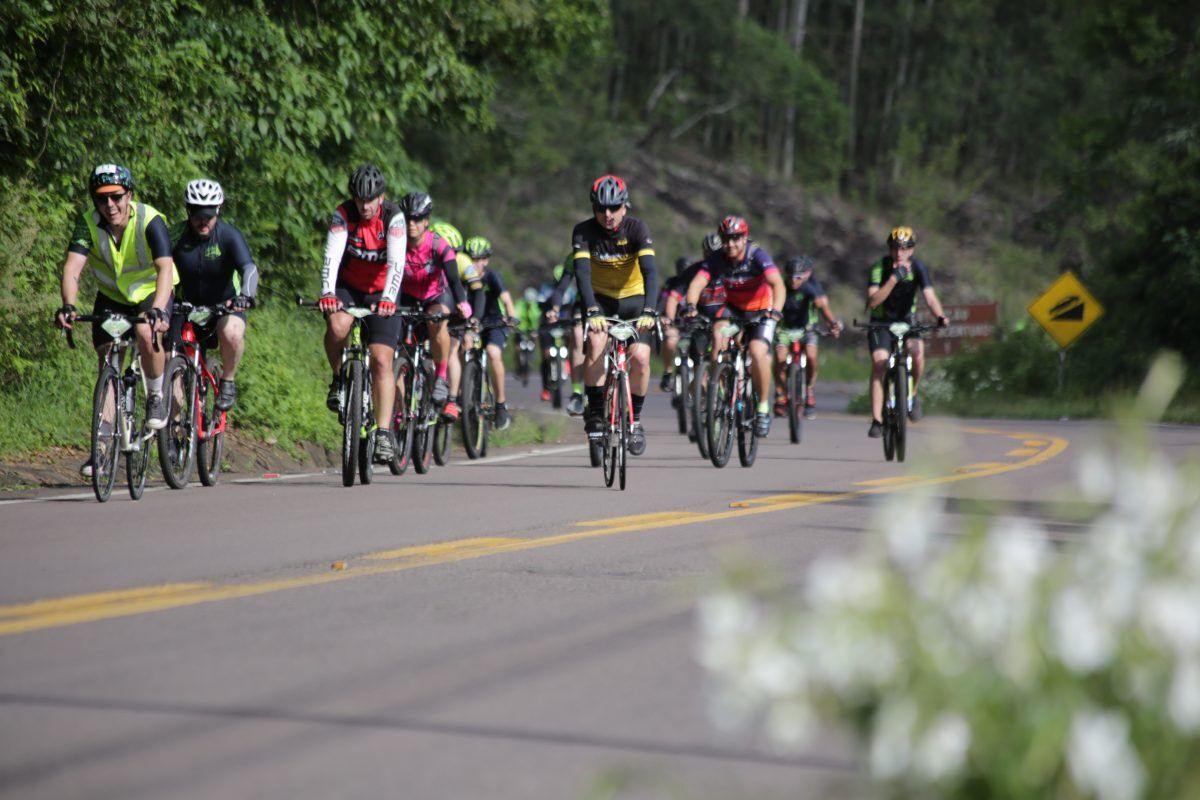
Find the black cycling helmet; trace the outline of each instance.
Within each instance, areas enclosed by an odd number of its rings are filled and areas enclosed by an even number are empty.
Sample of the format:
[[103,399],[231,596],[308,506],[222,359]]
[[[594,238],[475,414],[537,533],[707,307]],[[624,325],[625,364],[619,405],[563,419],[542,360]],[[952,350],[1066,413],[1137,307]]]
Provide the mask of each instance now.
[[628,192],[624,181],[616,175],[604,175],[597,179],[593,184],[590,196],[593,206],[619,206],[627,204],[629,199]]
[[404,196],[399,204],[402,211],[407,219],[418,219],[427,218],[431,213],[433,209],[433,202],[429,195],[419,192],[413,192]]
[[386,188],[386,184],[383,174],[374,164],[364,163],[355,169],[349,181],[349,190],[356,199],[371,200],[383,194]]
[[721,236],[717,233],[713,232],[706,235],[702,241],[702,250],[705,257],[721,249]]
[[681,256],[676,259],[675,266],[676,275],[681,273],[691,264],[690,259],[684,256]]
[[133,176],[129,169],[121,165],[108,163],[100,165],[95,168],[89,178],[89,193],[95,195],[101,190],[116,187],[121,187],[127,191],[131,191],[135,188]]
[[812,271],[813,267],[813,262],[811,258],[806,255],[802,255],[790,258],[785,263],[785,270],[788,277],[790,278],[803,273]]

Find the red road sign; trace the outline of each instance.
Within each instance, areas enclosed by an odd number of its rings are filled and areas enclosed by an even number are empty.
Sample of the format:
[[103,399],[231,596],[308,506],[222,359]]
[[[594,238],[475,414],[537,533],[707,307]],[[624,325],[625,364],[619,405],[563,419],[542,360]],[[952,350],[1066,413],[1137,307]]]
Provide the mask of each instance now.
[[965,344],[990,340],[995,337],[998,315],[998,304],[994,302],[943,306],[943,310],[950,322],[947,328],[924,334],[926,354],[932,356],[943,356],[955,353]]

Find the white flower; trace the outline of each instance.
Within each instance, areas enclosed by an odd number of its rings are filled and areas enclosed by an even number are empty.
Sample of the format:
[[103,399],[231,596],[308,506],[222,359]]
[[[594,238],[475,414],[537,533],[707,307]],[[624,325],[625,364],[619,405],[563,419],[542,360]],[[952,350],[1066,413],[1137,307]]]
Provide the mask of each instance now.
[[884,701],[876,719],[870,745],[869,761],[871,773],[885,780],[897,778],[909,769],[912,757],[912,743],[917,717],[916,706],[906,698],[889,698]]
[[885,504],[875,526],[884,533],[889,554],[895,562],[910,571],[920,566],[927,560],[935,532],[941,524],[943,508],[941,501],[935,500],[928,490],[918,489],[898,495],[896,499]]
[[771,738],[781,749],[794,750],[805,744],[816,723],[815,713],[807,703],[798,698],[792,698],[787,700],[776,702],[770,708],[766,721],[766,731]]
[[815,613],[837,609],[857,610],[870,608],[879,605],[884,593],[884,582],[882,574],[874,565],[839,557],[820,557],[809,568],[806,595]]
[[1168,712],[1172,721],[1181,732],[1193,734],[1200,730],[1200,662],[1193,656],[1178,663],[1173,675],[1168,695]]
[[1091,449],[1077,463],[1078,485],[1086,498],[1094,502],[1109,502],[1118,489],[1117,478],[1113,465],[1111,456],[1098,449]]
[[804,688],[806,672],[803,662],[795,652],[785,649],[774,635],[759,636],[751,645],[746,657],[745,679],[758,691],[769,697],[775,697],[794,694]]
[[942,713],[931,724],[919,741],[913,756],[913,769],[916,774],[932,784],[959,773],[965,763],[971,740],[971,729],[967,722],[959,715],[950,713]]
[[1144,591],[1140,612],[1141,623],[1147,632],[1163,646],[1179,654],[1200,653],[1200,587],[1174,582],[1163,582],[1149,587]]
[[1046,533],[1042,527],[1026,519],[1004,518],[997,522],[988,533],[985,548],[985,565],[990,574],[999,586],[1014,597],[1022,597],[1042,573],[1047,558]]
[[1056,597],[1051,608],[1050,621],[1053,647],[1059,658],[1069,669],[1083,673],[1094,671],[1106,665],[1113,655],[1116,647],[1115,633],[1110,623],[1098,609],[1090,596],[1077,587],[1068,587]]
[[1128,738],[1129,722],[1119,711],[1099,711],[1088,709],[1076,713],[1071,722],[1067,745],[1067,762],[1076,785],[1086,792],[1093,792],[1101,800],[1130,800],[1139,796],[1144,782],[1144,769]]

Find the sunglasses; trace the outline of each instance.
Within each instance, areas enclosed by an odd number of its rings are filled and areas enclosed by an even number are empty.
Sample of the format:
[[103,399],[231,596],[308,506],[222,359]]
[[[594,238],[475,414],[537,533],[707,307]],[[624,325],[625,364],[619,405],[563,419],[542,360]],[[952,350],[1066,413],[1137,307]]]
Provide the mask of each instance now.
[[100,195],[93,195],[93,201],[95,205],[102,207],[110,203],[118,205],[130,192],[122,192]]
[[745,238],[746,234],[734,234],[730,235],[721,235],[721,239],[723,243],[729,243],[738,241]]
[[429,218],[428,214],[423,216],[410,216],[407,218],[407,222],[416,223],[427,221]]
[[624,208],[624,204],[619,204],[615,205],[594,205],[593,208],[595,213],[606,212],[616,213]]

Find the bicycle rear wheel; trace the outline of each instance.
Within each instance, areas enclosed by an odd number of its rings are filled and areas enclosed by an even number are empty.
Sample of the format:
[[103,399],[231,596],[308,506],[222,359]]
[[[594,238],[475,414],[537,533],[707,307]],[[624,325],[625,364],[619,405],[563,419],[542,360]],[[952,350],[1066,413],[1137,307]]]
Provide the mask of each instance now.
[[729,363],[721,363],[717,368],[710,381],[706,412],[709,455],[711,462],[718,468],[724,467],[728,461],[732,452],[735,424],[734,406],[736,399],[736,376],[733,365]]
[[907,396],[908,380],[907,365],[902,357],[896,367],[895,406],[895,453],[897,462],[905,461],[906,450]]
[[353,486],[357,470],[361,445],[362,393],[363,380],[361,360],[351,359],[343,365],[342,376],[342,389],[345,400],[343,423],[342,460],[342,484],[347,487]]
[[218,410],[215,406],[216,394],[216,386],[201,377],[198,381],[195,405],[198,416],[196,423],[199,438],[196,462],[201,483],[208,488],[217,483],[221,469],[226,412]]
[[790,441],[794,444],[800,443],[802,439],[802,432],[804,392],[805,370],[801,360],[797,359],[788,365],[786,376],[786,392],[788,407],[788,414]]
[[468,458],[473,460],[482,457],[485,446],[485,427],[480,404],[480,364],[472,358],[463,368],[461,385],[464,402],[461,419],[463,443]]
[[197,444],[195,396],[195,375],[189,362],[183,356],[175,356],[169,360],[164,371],[164,402],[167,407],[167,425],[158,432],[158,452],[160,465],[165,480],[172,489],[184,489],[189,482],[194,465]]
[[707,416],[707,400],[708,362],[702,358],[696,361],[691,378],[690,407],[692,430],[695,436],[695,440],[702,458],[709,459]]
[[105,365],[101,370],[94,390],[91,438],[92,484],[97,500],[102,503],[108,500],[114,487],[122,438],[119,396],[119,376],[110,366]]
[[439,418],[433,429],[433,458],[435,463],[439,466],[445,466],[448,462],[449,451],[450,433],[453,426],[450,421]]
[[563,362],[562,358],[556,358],[553,363],[551,376],[552,384],[551,390],[552,396],[552,408],[557,409],[562,408],[562,403],[563,385],[565,381]]
[[126,454],[127,483],[130,495],[133,500],[140,500],[144,493],[147,477],[151,446],[156,437],[145,425],[146,415],[144,401],[137,392],[138,380],[127,394],[127,402],[132,401],[126,410],[129,423],[131,449]]
[[411,366],[405,357],[398,355],[394,361],[394,375],[398,385],[403,380],[404,392],[397,390],[393,407],[394,458],[389,462],[389,469],[394,476],[406,473],[411,457],[414,427],[409,412],[408,400],[414,391]]
[[495,417],[496,401],[490,377],[486,372],[481,370],[481,385],[479,406],[480,410],[480,426],[481,434],[479,451],[480,457],[485,457],[488,452],[490,429],[494,423]]

